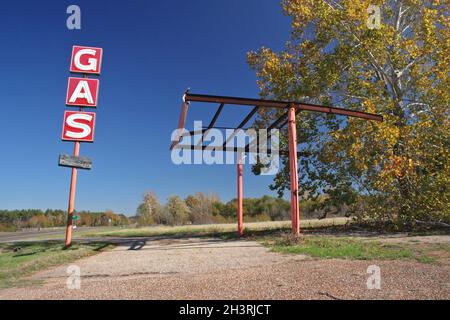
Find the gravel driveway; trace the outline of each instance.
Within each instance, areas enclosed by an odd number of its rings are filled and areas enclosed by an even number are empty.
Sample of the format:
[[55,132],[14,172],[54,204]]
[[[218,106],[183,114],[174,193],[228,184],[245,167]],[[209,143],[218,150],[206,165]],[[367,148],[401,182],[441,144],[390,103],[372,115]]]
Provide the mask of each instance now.
[[[450,274],[448,266],[425,264],[409,261],[382,261],[314,260],[302,255],[284,255],[272,252],[254,241],[225,241],[217,239],[196,239],[190,239],[133,241],[129,243],[124,243],[112,250],[75,262],[81,272],[81,288],[69,290],[66,286],[68,265],[57,267],[36,274],[31,278],[45,281],[42,286],[9,289],[0,291],[0,299],[450,299]],[[378,265],[381,269],[381,290],[368,290],[366,285],[368,277],[367,268],[371,265]]]

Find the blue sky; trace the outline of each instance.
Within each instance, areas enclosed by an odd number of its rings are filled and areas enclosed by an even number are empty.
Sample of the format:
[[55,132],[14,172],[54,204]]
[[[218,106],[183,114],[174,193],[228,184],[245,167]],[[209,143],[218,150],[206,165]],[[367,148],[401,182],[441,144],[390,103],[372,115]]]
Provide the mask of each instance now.
[[[246,52],[265,46],[279,51],[289,37],[290,18],[282,16],[280,1],[262,0],[183,0],[149,1],[15,1],[2,4],[2,13],[0,38],[2,115],[0,122],[1,153],[0,162],[0,209],[31,208],[67,208],[70,169],[56,166],[59,153],[72,153],[73,143],[62,142],[60,138],[69,66],[72,44],[95,46],[104,48],[97,117],[95,143],[81,145],[80,155],[93,158],[93,171],[79,171],[75,209],[80,210],[111,210],[133,215],[146,190],[154,190],[163,202],[172,194],[187,195],[198,191],[218,193],[224,201],[236,196],[236,167],[232,165],[177,166],[172,164],[169,151],[170,135],[177,124],[182,94],[188,86],[193,93],[258,97],[255,74],[246,64]],[[274,193],[267,189],[273,177],[252,176],[248,164],[244,169],[244,191],[246,198]],[[186,126],[192,128],[194,120],[210,120],[215,110],[212,105],[192,104]],[[82,16],[82,30],[67,30],[66,25],[66,7],[71,4],[80,5]],[[250,109],[230,106],[217,126],[232,126],[237,124]]]

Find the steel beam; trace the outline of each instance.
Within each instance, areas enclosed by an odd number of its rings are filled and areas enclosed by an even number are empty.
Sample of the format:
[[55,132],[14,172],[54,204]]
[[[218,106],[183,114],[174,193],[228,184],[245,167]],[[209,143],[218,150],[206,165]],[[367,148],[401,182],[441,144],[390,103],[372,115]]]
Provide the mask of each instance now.
[[215,114],[208,127],[208,129],[211,129],[214,125],[218,118],[225,104],[223,103],[221,103]]
[[341,115],[369,120],[379,121],[381,122],[383,121],[383,117],[379,115],[358,111],[340,108],[315,105],[303,104],[295,104],[295,108],[299,110],[303,110],[323,113]]
[[198,141],[197,145],[202,145],[202,144],[205,134],[207,134],[209,129],[211,129],[214,125],[218,118],[224,106],[224,103],[221,103],[209,125],[206,130],[203,130],[201,139]]
[[217,96],[210,95],[192,94],[190,93],[186,95],[186,101],[199,102],[221,103],[235,105],[246,105],[262,107],[270,107],[281,108],[286,107],[287,103],[283,102],[266,100],[254,99],[233,97]]
[[[267,129],[268,133],[267,134],[267,139],[268,141],[271,137],[271,130],[275,128],[281,129],[288,121],[287,119],[288,113],[286,113],[282,115],[270,125]],[[245,148],[247,148],[246,149],[250,147],[250,143],[248,143]],[[258,139],[257,139],[253,142],[256,142],[257,144]],[[286,120],[283,122],[281,121]]]
[[[250,148],[238,147],[232,147],[214,146],[206,145],[208,146],[188,145],[177,144],[179,145],[175,146],[173,150],[181,149],[192,150],[214,150],[220,152],[233,152],[250,153]],[[310,153],[304,152],[297,152],[297,156],[300,157],[306,157],[310,155]],[[290,151],[286,150],[278,150],[279,155],[284,155],[288,156]],[[272,149],[266,149],[267,153],[271,154],[276,151],[272,151]],[[256,149],[257,153],[259,153],[259,149],[257,147]]]
[[383,117],[379,115],[375,114],[341,108],[324,106],[315,104],[299,102],[283,101],[269,100],[245,98],[233,97],[194,94],[189,93],[186,96],[186,101],[199,102],[221,103],[235,105],[249,105],[268,108],[286,108],[293,107],[299,110],[303,110],[310,111],[333,114],[342,115],[377,121],[383,121]]
[[258,111],[259,107],[254,107],[251,111],[244,119],[239,125],[236,129],[226,140],[223,145],[224,149],[225,148],[229,141],[233,139],[237,132],[237,129],[242,129],[254,115],[257,111]]

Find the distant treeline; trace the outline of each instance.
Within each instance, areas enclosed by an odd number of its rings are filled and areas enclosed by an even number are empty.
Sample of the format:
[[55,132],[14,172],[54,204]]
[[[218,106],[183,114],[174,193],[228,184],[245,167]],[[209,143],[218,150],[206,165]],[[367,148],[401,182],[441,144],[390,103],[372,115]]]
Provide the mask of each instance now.
[[[226,223],[235,223],[237,219],[237,199],[233,199],[227,202],[222,202],[217,195],[212,194],[208,195],[200,192],[183,199],[176,195],[169,197],[165,205],[160,203],[155,193],[146,192],[143,201],[139,206],[134,217],[128,217],[122,214],[117,214],[110,210],[103,212],[80,211],[75,214],[80,217],[76,222],[76,226],[86,226],[90,227],[101,226],[123,226],[135,224],[142,226],[156,225],[160,224],[167,225]],[[67,219],[67,211],[48,209],[44,211],[37,209],[29,209],[27,210],[0,210],[0,231],[15,231],[28,228],[41,228],[62,227],[66,225]],[[284,199],[267,196],[259,198],[247,198],[243,199],[244,209],[244,218],[246,222],[290,220],[290,202]],[[300,202],[300,210],[302,218],[314,218],[323,216],[324,210],[317,209],[324,199],[320,199],[315,202],[310,200]],[[327,208],[326,212],[337,215],[346,215],[345,209]]]
[[[139,225],[144,226],[160,224],[169,225],[196,224],[221,223],[227,223],[236,222],[237,212],[237,198],[224,203],[215,194],[207,195],[201,192],[189,196],[183,199],[176,195],[169,197],[165,205],[160,204],[156,194],[152,192],[146,192],[143,201],[139,206],[136,213],[136,217],[132,217]],[[284,199],[268,196],[264,196],[260,198],[246,198],[243,200],[244,214],[244,218],[246,222],[264,221],[278,221],[290,219],[290,202]],[[317,209],[318,205],[324,199],[320,199],[316,201],[304,201],[300,202],[300,207],[302,218],[324,217],[324,211]],[[327,211],[336,215],[346,215],[345,210],[327,208]]]
[[[37,209],[29,209],[27,210],[0,210],[0,231],[15,231],[26,228],[37,228],[60,227],[65,226],[67,221],[67,213],[63,210],[56,210],[48,209],[44,211]],[[117,226],[130,224],[130,220],[123,214],[115,214],[110,210],[103,212],[93,212],[85,211],[77,212],[76,214],[80,218],[75,222],[79,226]]]

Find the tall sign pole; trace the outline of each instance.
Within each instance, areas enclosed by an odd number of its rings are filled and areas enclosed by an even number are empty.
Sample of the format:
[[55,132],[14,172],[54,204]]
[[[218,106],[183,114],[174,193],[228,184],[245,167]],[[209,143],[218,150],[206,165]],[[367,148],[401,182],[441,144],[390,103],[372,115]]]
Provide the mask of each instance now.
[[69,77],[68,82],[66,100],[66,105],[79,107],[79,111],[65,111],[64,118],[62,136],[62,141],[74,141],[74,147],[73,156],[61,154],[59,158],[59,166],[71,167],[71,179],[69,195],[68,213],[67,220],[65,246],[70,247],[72,243],[73,218],[77,176],[77,168],[90,170],[92,166],[92,162],[89,158],[79,157],[80,145],[81,142],[93,142],[94,138],[96,114],[92,112],[84,112],[82,107],[92,108],[96,108],[98,95],[99,79],[88,78],[88,74],[100,75],[103,50],[101,48],[78,46],[73,46],[71,60],[70,71],[74,73],[79,73],[83,74],[83,78]]
[[[75,195],[77,176],[77,168],[73,167],[72,166],[71,175],[71,181],[70,185],[69,198],[68,213],[66,229],[66,237],[65,244],[67,248],[71,245],[72,233],[73,215],[74,209]],[[78,158],[80,146],[80,142],[75,142],[74,145],[74,152],[73,156]]]

